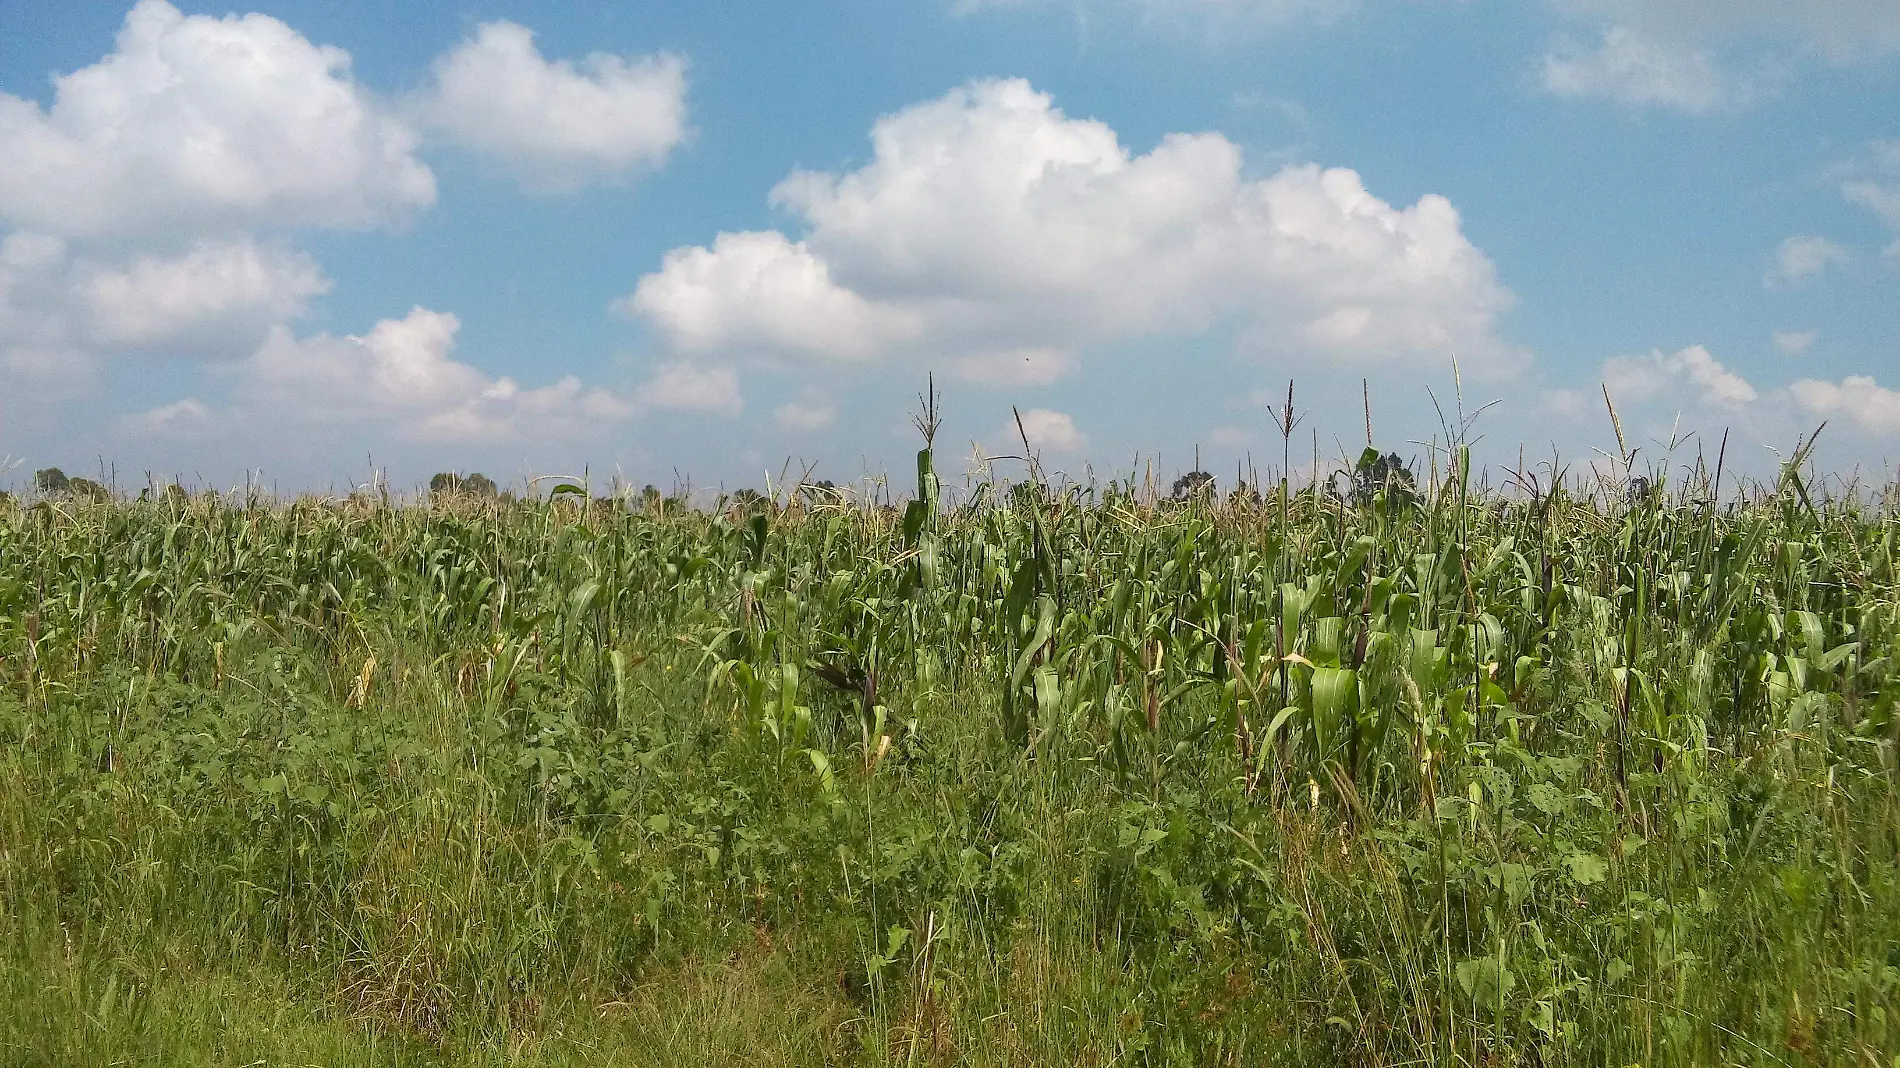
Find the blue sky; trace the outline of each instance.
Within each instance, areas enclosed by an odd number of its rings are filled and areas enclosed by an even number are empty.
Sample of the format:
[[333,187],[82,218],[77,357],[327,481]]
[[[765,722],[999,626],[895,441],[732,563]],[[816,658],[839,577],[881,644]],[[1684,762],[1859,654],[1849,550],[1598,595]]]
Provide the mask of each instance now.
[[1600,390],[1608,385],[1640,464],[1730,438],[1730,465],[1758,473],[1823,419],[1827,466],[1886,478],[1900,444],[1900,0],[1461,0],[1016,0],[744,5],[324,3],[78,5],[0,1],[0,451],[17,486],[38,466],[227,485],[254,471],[283,490],[345,488],[381,468],[398,488],[450,468],[510,479],[587,469],[597,480],[755,487],[787,465],[839,480],[906,468],[915,441],[905,414],[930,372],[945,393],[944,453],[1015,453],[1014,405],[1048,468],[1111,477],[1150,461],[1169,480],[1196,455],[1226,483],[1239,463],[1278,464],[1272,407],[1295,380],[1300,461],[1357,453],[1366,381],[1379,445],[1421,456],[1460,377],[1487,462],[1564,458],[1580,470],[1616,447]]

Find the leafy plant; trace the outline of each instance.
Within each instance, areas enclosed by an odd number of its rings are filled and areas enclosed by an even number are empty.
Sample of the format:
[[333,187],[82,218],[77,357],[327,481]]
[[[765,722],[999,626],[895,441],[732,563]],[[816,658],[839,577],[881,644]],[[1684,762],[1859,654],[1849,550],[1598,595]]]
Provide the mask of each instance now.
[[[1436,443],[1426,476],[1369,448],[1341,485],[1301,485],[1285,466],[1247,493],[1175,507],[1136,487],[1051,484],[1034,458],[1015,482],[980,478],[954,500],[937,473],[935,383],[920,397],[915,482],[893,505],[812,482],[783,500],[701,511],[649,487],[637,509],[562,480],[545,496],[464,507],[170,494],[87,507],[0,508],[0,1046],[61,1064],[187,1060],[364,1063],[814,1062],[1640,1064],[1884,1063],[1899,1040],[1900,527],[1895,496],[1827,496],[1799,453],[1772,484],[1739,487],[1698,466],[1642,490],[1517,471],[1506,491],[1486,490],[1462,444]],[[1291,442],[1292,395],[1276,423]]]

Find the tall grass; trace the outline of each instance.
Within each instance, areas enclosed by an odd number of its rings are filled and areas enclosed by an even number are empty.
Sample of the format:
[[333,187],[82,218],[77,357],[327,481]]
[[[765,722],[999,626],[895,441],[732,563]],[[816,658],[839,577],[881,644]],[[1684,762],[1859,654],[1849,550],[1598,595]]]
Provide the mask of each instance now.
[[1821,499],[1792,464],[1778,483],[1718,498],[1712,475],[1603,494],[1523,476],[1508,493],[1473,486],[1461,451],[1416,492],[1388,471],[1335,494],[1322,487],[1162,503],[1127,488],[978,483],[960,508],[944,504],[925,421],[916,495],[901,512],[814,490],[761,509],[704,512],[557,493],[551,501],[49,500],[0,508],[0,1049],[18,1064],[1891,1064],[1900,1039],[1900,830],[1895,791],[1900,608],[1895,515],[1885,502]]

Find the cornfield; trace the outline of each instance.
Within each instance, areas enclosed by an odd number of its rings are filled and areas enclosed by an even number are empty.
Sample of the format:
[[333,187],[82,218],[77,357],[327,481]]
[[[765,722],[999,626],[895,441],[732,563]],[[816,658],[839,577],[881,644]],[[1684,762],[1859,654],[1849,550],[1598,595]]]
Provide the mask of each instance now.
[[1723,487],[1706,468],[1595,492],[1560,476],[1480,486],[1462,449],[1444,451],[1416,491],[1395,477],[1340,493],[1324,482],[1168,502],[1138,487],[979,479],[948,503],[926,433],[913,491],[899,507],[811,488],[709,511],[559,489],[547,500],[277,500],[212,494],[0,502],[0,1048],[16,1064],[1038,1064],[1891,1065],[1900,1046],[1900,560],[1894,500],[1818,493],[1797,457],[1774,484]]

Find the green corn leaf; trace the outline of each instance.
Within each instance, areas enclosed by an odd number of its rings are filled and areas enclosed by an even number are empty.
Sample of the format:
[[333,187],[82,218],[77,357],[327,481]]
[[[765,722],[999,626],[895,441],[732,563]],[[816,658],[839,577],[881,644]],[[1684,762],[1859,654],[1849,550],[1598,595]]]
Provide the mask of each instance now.
[[1343,743],[1342,729],[1352,722],[1358,709],[1359,688],[1358,671],[1347,668],[1318,667],[1313,670],[1311,686],[1313,707],[1312,717],[1316,746],[1321,755],[1329,754]]

